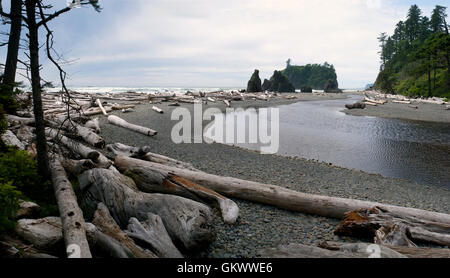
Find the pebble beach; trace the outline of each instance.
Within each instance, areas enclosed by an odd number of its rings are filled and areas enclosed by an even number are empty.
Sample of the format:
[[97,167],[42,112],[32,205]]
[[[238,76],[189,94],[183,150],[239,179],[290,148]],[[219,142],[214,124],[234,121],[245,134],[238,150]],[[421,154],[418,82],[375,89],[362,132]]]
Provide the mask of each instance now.
[[[162,115],[152,110],[153,103],[138,105],[133,113],[111,112],[131,123],[149,127],[158,131],[158,136],[148,137],[108,124],[106,117],[100,117],[100,125],[107,144],[120,143],[135,146],[149,146],[153,152],[191,163],[198,169],[213,174],[238,178],[276,185],[302,192],[323,195],[373,201],[446,213],[450,213],[450,190],[367,173],[361,171],[343,168],[314,160],[273,155],[263,155],[258,152],[221,144],[174,144],[171,139],[172,128],[178,121],[171,121],[171,113],[175,108],[164,102],[156,105],[164,111]],[[316,245],[323,241],[361,242],[362,239],[336,237],[333,233],[340,220],[286,211],[273,207],[240,200],[234,200],[240,208],[240,217],[234,225],[225,225],[216,211],[215,216],[217,238],[210,248],[199,254],[192,254],[197,257],[246,258],[258,257],[258,250],[275,247],[281,244],[298,243]],[[231,107],[254,108],[285,105],[299,101],[346,98],[348,94],[295,94],[298,99],[277,98],[269,101],[255,100],[248,100],[231,103]],[[203,105],[203,109],[214,107],[225,110],[226,106],[222,101]],[[192,112],[193,104],[180,104]]]

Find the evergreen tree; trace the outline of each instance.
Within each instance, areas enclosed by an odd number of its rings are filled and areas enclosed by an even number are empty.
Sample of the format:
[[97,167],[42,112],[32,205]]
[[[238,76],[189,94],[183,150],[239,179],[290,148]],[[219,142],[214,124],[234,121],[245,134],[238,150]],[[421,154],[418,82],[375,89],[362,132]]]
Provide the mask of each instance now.
[[437,5],[433,11],[432,14],[430,22],[431,31],[434,33],[443,32],[445,32],[445,26],[446,24],[445,19],[447,16],[446,11],[446,7],[441,6]]

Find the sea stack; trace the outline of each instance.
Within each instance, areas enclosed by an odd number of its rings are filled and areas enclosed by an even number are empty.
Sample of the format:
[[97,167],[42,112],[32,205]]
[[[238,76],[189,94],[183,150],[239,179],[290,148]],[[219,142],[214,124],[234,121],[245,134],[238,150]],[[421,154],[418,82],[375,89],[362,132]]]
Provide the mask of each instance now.
[[259,76],[259,70],[256,69],[251,77],[251,78],[248,83],[247,90],[247,92],[252,93],[258,92],[262,92],[263,91],[261,83],[261,80]]

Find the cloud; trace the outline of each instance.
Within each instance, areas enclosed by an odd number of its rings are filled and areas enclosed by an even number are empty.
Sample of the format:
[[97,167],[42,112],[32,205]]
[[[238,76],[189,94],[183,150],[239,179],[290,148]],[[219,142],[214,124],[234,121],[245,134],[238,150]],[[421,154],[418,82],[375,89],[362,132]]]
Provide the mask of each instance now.
[[[108,74],[116,76],[113,80],[118,85],[149,85],[168,86],[172,85],[199,86],[244,86],[255,67],[260,69],[263,78],[269,78],[274,69],[283,69],[286,59],[291,58],[295,64],[320,63],[327,61],[335,65],[341,87],[361,87],[374,81],[379,70],[378,47],[377,37],[379,33],[391,31],[399,18],[399,11],[390,1],[372,0],[318,0],[314,1],[298,0],[231,0],[227,1],[195,0],[190,1],[178,0],[129,0],[127,5],[121,1],[103,1],[105,16],[96,19],[98,30],[84,30],[82,37],[71,43],[70,59],[79,58],[77,64],[69,68],[69,72],[76,72],[70,81],[73,85],[109,85]],[[406,10],[401,10],[401,14],[406,14]]]

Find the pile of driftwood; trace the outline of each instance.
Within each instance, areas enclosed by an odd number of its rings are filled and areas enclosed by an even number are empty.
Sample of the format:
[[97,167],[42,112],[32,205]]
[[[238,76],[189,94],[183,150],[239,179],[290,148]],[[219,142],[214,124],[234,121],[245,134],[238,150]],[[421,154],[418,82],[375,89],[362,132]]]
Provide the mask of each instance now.
[[[427,103],[431,104],[444,105],[449,105],[444,98],[434,97],[427,98],[421,97],[413,98],[409,98],[402,95],[386,94],[376,91],[368,91],[365,98],[366,104],[372,105],[375,104],[386,104],[389,99],[392,103],[403,104],[407,104],[411,108],[418,109],[418,106],[413,104]],[[367,94],[371,95],[370,98]]]
[[[207,247],[215,238],[215,226],[212,215],[215,207],[226,224],[235,224],[239,216],[239,207],[229,197],[272,205],[282,209],[334,218],[344,219],[341,226],[336,230],[337,234],[359,237],[370,237],[385,250],[388,257],[398,257],[398,253],[410,257],[437,254],[450,256],[444,249],[426,249],[415,246],[420,242],[450,246],[450,215],[428,211],[364,201],[307,194],[272,185],[210,174],[196,169],[192,164],[150,152],[152,147],[134,147],[118,143],[107,145],[101,136],[101,128],[98,120],[80,116],[72,122],[53,111],[46,118],[49,126],[46,130],[47,141],[52,142],[50,167],[52,172],[52,179],[61,217],[40,219],[21,219],[16,232],[28,241],[47,250],[52,250],[63,239],[67,256],[88,258],[96,254],[113,257],[128,258],[140,257],[151,258],[162,257],[178,258]],[[9,115],[8,120],[10,127],[7,135],[8,143],[35,154],[33,146],[33,119]],[[109,115],[108,123],[150,136],[156,135],[156,131],[130,123],[116,116]],[[301,250],[323,257],[330,256],[311,247],[297,246],[293,249],[285,248],[281,252],[287,256],[301,256]],[[76,180],[79,186],[81,199],[77,199],[71,181]],[[264,257],[278,256],[276,252],[262,252]],[[96,101],[100,110],[106,109],[100,101]],[[93,212],[93,217],[86,217],[89,211]]]

